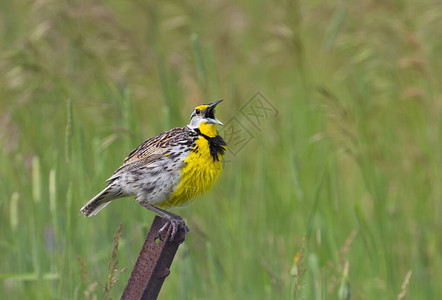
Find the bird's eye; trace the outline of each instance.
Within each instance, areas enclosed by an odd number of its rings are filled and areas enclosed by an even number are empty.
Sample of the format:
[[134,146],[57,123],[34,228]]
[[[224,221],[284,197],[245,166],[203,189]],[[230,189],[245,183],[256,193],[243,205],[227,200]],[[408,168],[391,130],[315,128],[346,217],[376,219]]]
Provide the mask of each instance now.
[[198,116],[200,113],[200,109],[196,109],[195,112]]

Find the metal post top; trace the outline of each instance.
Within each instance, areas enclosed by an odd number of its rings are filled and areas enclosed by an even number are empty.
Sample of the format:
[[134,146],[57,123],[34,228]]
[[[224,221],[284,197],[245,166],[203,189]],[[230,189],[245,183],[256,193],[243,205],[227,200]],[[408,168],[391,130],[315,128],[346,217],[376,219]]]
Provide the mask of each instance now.
[[170,240],[172,226],[168,226],[168,229],[160,234],[160,229],[166,224],[167,220],[156,215],[150,229],[125,289],[121,298],[125,300],[153,299],[157,298],[160,290],[165,279],[170,273],[170,267],[177,250],[179,246],[185,239],[187,228],[186,226],[180,226],[172,242]]

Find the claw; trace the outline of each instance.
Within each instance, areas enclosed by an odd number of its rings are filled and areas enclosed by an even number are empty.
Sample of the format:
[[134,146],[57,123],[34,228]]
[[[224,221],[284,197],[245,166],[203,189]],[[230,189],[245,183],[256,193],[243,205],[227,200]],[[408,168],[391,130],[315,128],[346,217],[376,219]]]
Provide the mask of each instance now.
[[[178,218],[170,217],[165,217],[165,223],[159,231],[159,236],[161,240],[161,235],[166,232],[168,232],[169,227],[171,226],[170,241],[175,241],[175,239],[179,230],[184,230],[184,237],[183,242],[184,240],[186,235],[189,230],[184,221],[184,220],[179,217]],[[182,241],[178,241],[176,242],[180,242]]]

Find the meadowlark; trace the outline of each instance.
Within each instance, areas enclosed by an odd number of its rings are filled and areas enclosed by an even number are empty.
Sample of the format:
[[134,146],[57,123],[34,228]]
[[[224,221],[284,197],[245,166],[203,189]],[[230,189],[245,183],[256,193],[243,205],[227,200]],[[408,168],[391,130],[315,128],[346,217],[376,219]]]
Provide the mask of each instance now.
[[180,217],[165,210],[171,207],[180,206],[187,203],[195,197],[208,191],[219,176],[222,170],[221,158],[226,150],[227,144],[218,134],[215,124],[224,125],[215,118],[215,107],[223,100],[219,100],[212,103],[197,106],[192,113],[189,124],[183,127],[173,128],[145,141],[129,154],[122,164],[107,181],[108,186],[82,207],[80,212],[86,216],[94,216],[114,199],[130,196],[135,196],[138,203],[165,218],[167,222],[162,229],[172,226],[172,240],[179,226],[185,224]]

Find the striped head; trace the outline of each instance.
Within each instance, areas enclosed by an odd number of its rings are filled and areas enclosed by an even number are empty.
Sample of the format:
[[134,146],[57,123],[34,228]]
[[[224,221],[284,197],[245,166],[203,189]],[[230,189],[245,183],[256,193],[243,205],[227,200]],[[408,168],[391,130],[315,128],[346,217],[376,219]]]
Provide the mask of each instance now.
[[216,101],[209,104],[205,104],[197,106],[194,110],[191,115],[190,123],[187,126],[190,128],[195,130],[198,129],[201,133],[210,137],[213,137],[217,135],[216,128],[215,130],[216,124],[225,125],[215,118],[215,108],[223,99]]

